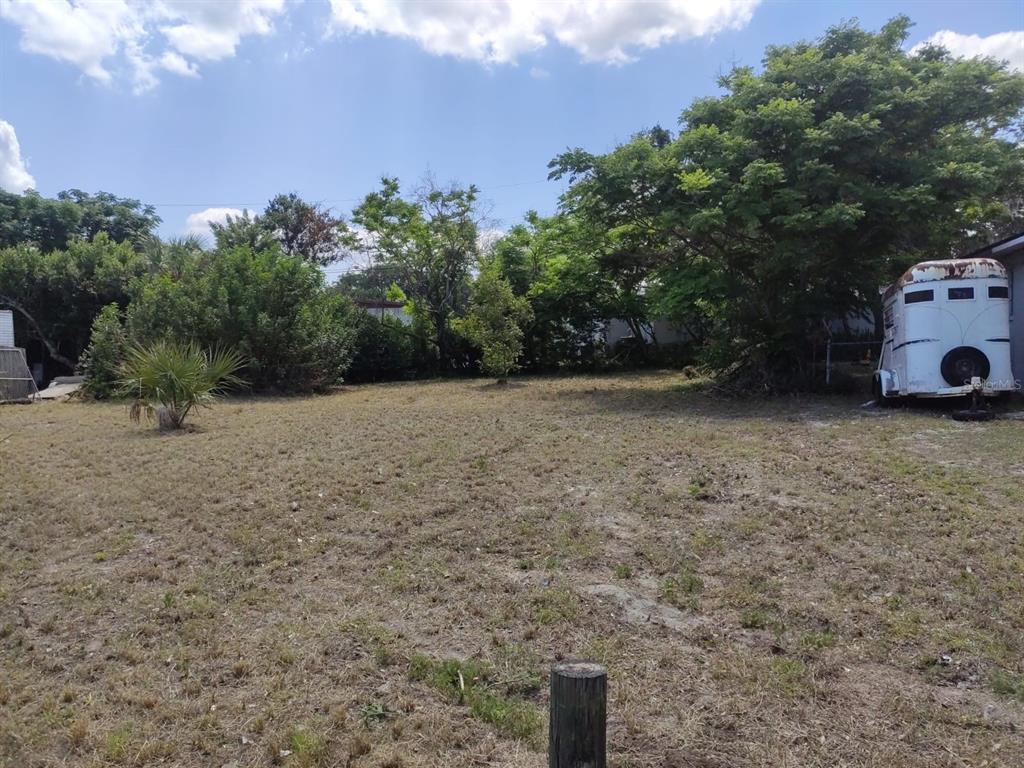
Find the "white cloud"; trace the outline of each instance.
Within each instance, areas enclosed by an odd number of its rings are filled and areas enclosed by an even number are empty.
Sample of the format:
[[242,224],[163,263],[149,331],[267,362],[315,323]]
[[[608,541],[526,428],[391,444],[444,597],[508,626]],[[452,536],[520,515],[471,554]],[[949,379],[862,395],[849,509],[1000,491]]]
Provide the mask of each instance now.
[[530,70],[530,76],[535,79],[546,79],[550,77],[550,72],[543,68],[534,66]]
[[21,156],[20,146],[13,126],[4,120],[0,120],[0,189],[15,193],[21,193],[30,188],[35,188],[35,180],[29,173]]
[[993,34],[986,37],[962,34],[948,30],[941,30],[913,48],[912,53],[917,51],[926,44],[930,44],[942,46],[955,56],[964,58],[987,57],[1009,62],[1011,69],[1024,72],[1024,31],[1011,31]]
[[379,33],[413,40],[430,53],[494,63],[512,63],[521,55],[540,49],[553,40],[578,52],[584,60],[617,63],[631,61],[636,50],[655,48],[665,43],[710,35],[748,23],[759,0],[567,0],[558,3],[547,0],[480,0],[470,3],[440,2],[417,2],[413,0],[331,0],[333,30],[342,33]]
[[233,56],[240,41],[246,36],[271,34],[275,17],[285,12],[285,0],[0,0],[0,17],[19,28],[21,50],[51,57],[77,66],[86,75],[105,84],[111,82],[120,69],[126,69],[137,93],[151,89],[158,83],[157,71],[162,70],[185,76],[197,76],[196,61],[215,61]]
[[21,46],[24,51],[46,55],[75,64],[87,75],[105,82],[110,80],[111,74],[103,65],[104,60],[115,55],[123,39],[134,36],[134,10],[123,0],[82,0],[76,4],[63,0],[37,2],[33,0],[6,0],[0,4],[0,16],[22,29]]
[[183,76],[194,77],[198,77],[198,69],[194,63],[189,61],[179,54],[172,51],[166,51],[159,59],[160,66],[170,72]]
[[[555,42],[576,51],[585,60],[623,64],[640,52],[666,43],[711,35],[747,24],[760,0],[479,0],[462,2],[413,0],[331,0],[330,30],[335,33],[388,35],[414,40],[428,52],[490,63],[508,63]],[[276,23],[289,11],[285,0],[0,0],[0,17],[20,30],[20,46],[24,51],[68,62],[96,81],[107,83],[126,76],[137,93],[156,87],[163,72],[192,78],[199,74],[198,64],[234,57],[243,38],[273,34]]]
[[236,208],[222,207],[213,207],[187,216],[185,234],[198,236],[210,241],[212,237],[211,223],[224,223],[228,216],[239,217],[243,215],[244,211]]
[[161,26],[161,30],[178,52],[199,60],[214,61],[234,56],[236,48],[242,37],[250,35],[269,35],[273,30],[273,18],[284,11],[284,0],[242,0],[234,2],[223,0],[208,0],[204,3],[193,0],[162,0],[168,16],[174,19],[176,23]]

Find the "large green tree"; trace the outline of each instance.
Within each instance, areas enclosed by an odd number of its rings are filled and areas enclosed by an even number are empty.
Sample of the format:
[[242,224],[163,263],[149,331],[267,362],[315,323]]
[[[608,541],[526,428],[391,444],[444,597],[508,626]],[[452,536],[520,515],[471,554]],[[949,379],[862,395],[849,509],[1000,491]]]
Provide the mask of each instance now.
[[113,242],[127,242],[137,249],[142,249],[153,235],[161,220],[153,206],[131,198],[122,198],[107,192],[87,193],[77,189],[71,189],[58,193],[58,200],[75,204],[81,212],[77,234],[84,239],[90,240],[100,233],[106,233]]
[[556,369],[565,366],[592,364],[604,349],[601,333],[605,320],[621,315],[615,287],[599,261],[600,246],[604,239],[601,229],[590,225],[579,216],[566,213],[544,218],[531,211],[523,223],[515,225],[495,245],[493,251],[493,267],[508,283],[513,293],[528,300],[531,308],[530,319],[524,326],[522,363],[524,367],[540,370]]
[[59,193],[56,199],[44,198],[32,189],[20,195],[0,190],[0,248],[32,243],[44,252],[63,249],[74,239],[92,240],[98,233],[105,233],[114,242],[127,242],[140,251],[152,237],[161,220],[156,214],[154,207],[129,198],[122,198],[103,192],[92,194],[73,189]]
[[51,358],[71,370],[88,342],[92,322],[102,307],[112,303],[125,307],[128,301],[128,286],[132,280],[145,274],[148,268],[148,261],[127,243],[114,243],[106,233],[100,233],[91,241],[73,239],[65,249],[45,252],[32,245],[24,245],[0,250],[0,306],[14,309],[19,328],[27,337],[40,341],[46,348]]
[[262,214],[252,215],[247,210],[238,216],[228,216],[223,223],[210,223],[217,248],[226,249],[242,246],[258,251],[263,250],[276,240],[287,255],[300,257],[313,264],[325,266],[344,257],[347,229],[344,220],[319,204],[306,201],[294,193],[277,195],[269,201]]
[[462,315],[468,302],[470,269],[478,257],[479,210],[477,188],[443,187],[429,181],[409,199],[403,198],[398,180],[384,177],[380,190],[369,194],[353,213],[353,221],[366,231],[358,246],[368,253],[378,267],[389,271],[408,296],[413,313],[430,334],[437,348],[440,366],[444,370],[453,370],[462,364],[462,356],[458,336],[452,327],[452,320]]
[[697,99],[680,117],[681,132],[674,140],[646,134],[602,157],[574,149],[552,161],[552,177],[568,177],[573,183],[563,200],[565,209],[607,232],[648,293],[660,297],[660,310],[708,328],[710,361],[748,375],[747,381],[769,387],[806,383],[812,373],[810,341],[826,321],[874,305],[878,287],[916,259],[948,257],[962,243],[1005,224],[1011,213],[1002,201],[1019,197],[1024,173],[1023,153],[1017,142],[1024,99],[1024,78],[999,62],[983,59],[958,60],[936,46],[910,53],[903,49],[911,22],[899,16],[874,34],[850,22],[831,28],[819,41],[768,48],[761,72],[740,66],[721,78],[722,96]]

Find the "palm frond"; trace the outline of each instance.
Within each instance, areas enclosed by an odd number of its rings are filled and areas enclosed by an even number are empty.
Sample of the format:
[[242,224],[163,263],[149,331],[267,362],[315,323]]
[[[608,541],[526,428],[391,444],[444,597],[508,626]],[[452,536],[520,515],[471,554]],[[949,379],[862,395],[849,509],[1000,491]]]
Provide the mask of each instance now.
[[122,369],[121,393],[133,399],[128,414],[135,423],[143,417],[152,418],[158,406],[162,408],[161,422],[178,428],[193,407],[207,407],[217,398],[229,390],[246,386],[246,382],[237,375],[245,364],[245,359],[237,351],[226,348],[204,350],[194,343],[183,344],[171,341],[159,341],[147,346],[135,346],[129,349],[126,361]]

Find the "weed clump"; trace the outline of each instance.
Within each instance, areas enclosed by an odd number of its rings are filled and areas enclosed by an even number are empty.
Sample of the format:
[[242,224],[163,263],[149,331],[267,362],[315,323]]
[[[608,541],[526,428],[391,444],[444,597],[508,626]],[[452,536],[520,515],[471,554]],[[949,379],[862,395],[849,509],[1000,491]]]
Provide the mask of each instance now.
[[542,718],[536,707],[528,702],[513,697],[501,690],[501,684],[493,667],[487,663],[474,660],[462,660],[450,659],[439,662],[417,653],[409,659],[409,676],[412,680],[426,683],[439,691],[451,701],[461,706],[468,706],[473,716],[493,726],[503,736],[520,739],[533,744],[538,742],[542,726]]
[[697,594],[703,590],[704,586],[703,580],[695,573],[689,565],[683,565],[673,574],[665,578],[662,582],[660,590],[660,598],[679,608],[694,610],[698,607]]

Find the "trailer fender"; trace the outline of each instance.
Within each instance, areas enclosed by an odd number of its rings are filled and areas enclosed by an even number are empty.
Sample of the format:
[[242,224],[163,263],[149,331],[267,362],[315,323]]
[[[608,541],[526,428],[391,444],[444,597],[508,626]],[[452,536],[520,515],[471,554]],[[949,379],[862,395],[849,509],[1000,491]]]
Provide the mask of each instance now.
[[881,402],[886,399],[899,397],[899,385],[898,378],[895,371],[880,368],[875,374],[873,384],[874,394],[877,401]]

